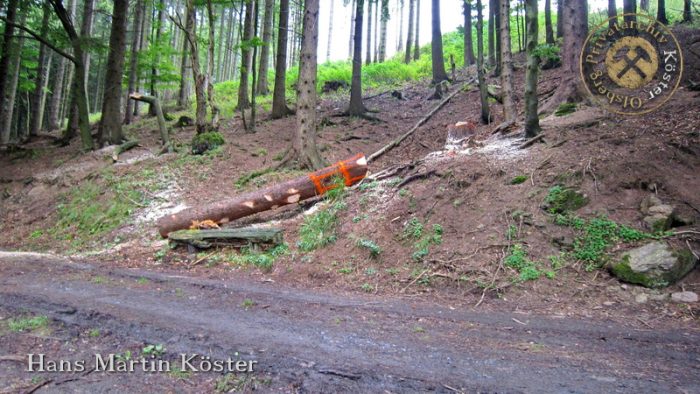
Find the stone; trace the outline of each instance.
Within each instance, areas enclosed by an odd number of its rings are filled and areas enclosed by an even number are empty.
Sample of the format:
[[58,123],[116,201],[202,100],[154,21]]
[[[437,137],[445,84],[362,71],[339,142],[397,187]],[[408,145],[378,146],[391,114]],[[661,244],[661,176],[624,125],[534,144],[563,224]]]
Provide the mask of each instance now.
[[641,212],[646,215],[649,213],[649,208],[653,206],[662,205],[663,203],[656,195],[652,194],[650,194],[641,201],[640,208]]
[[664,301],[668,298],[668,294],[664,293],[659,293],[661,294],[653,294],[649,295],[649,299],[653,300],[654,301]]
[[671,293],[671,298],[674,302],[685,303],[693,303],[698,302],[699,298],[697,293],[689,291],[686,291],[682,292]]
[[672,217],[661,214],[656,214],[652,215],[646,216],[643,220],[647,227],[649,229],[655,232],[661,232],[666,230],[670,228],[672,221]]
[[646,303],[648,300],[648,298],[647,294],[643,293],[639,293],[641,294],[637,294],[635,298],[635,302],[642,304]]
[[654,241],[623,253],[617,263],[610,264],[609,268],[613,275],[625,282],[639,284],[645,287],[652,288],[666,287],[676,282],[693,269],[697,260],[689,250],[674,251],[667,243],[660,241]]
[[550,189],[541,207],[550,213],[564,213],[577,210],[588,204],[589,200],[588,196],[581,192],[571,188],[564,188],[560,186],[555,186]]

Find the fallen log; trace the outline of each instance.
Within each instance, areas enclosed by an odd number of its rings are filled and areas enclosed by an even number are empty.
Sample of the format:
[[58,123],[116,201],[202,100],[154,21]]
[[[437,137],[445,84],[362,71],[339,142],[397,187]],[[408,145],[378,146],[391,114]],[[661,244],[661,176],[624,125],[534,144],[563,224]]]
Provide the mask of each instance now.
[[157,226],[162,237],[166,237],[173,231],[190,228],[193,222],[198,221],[211,220],[219,224],[224,224],[243,217],[273,209],[286,205],[297,203],[306,199],[320,195],[339,186],[338,178],[347,186],[351,186],[364,178],[367,172],[367,161],[364,155],[359,154],[354,157],[317,171],[313,173],[259,190],[250,192],[222,201],[199,207],[195,207],[170,215],[164,216],[157,221]]
[[201,249],[209,248],[213,246],[232,246],[236,247],[251,246],[256,249],[260,244],[274,245],[278,245],[282,243],[283,239],[283,230],[279,228],[258,228],[248,227],[246,228],[224,229],[206,229],[202,230],[192,229],[175,231],[168,234],[168,239],[177,243],[191,245]]

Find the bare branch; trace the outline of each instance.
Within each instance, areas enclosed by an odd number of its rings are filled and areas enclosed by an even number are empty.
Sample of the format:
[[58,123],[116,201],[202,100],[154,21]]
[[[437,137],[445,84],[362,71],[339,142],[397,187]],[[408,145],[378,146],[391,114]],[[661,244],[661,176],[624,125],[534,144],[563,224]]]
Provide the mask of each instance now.
[[40,35],[39,34],[24,26],[10,21],[4,17],[0,15],[0,20],[4,21],[7,25],[12,27],[17,28],[29,34],[35,39],[48,47],[63,57],[69,60],[74,63],[76,63],[76,59],[71,55],[55,46]]

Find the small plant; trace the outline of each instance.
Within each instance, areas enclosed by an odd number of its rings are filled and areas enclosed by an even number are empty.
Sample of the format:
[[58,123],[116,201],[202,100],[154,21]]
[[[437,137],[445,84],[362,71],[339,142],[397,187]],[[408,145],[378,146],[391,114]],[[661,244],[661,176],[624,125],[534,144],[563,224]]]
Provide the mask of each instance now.
[[142,348],[141,354],[144,356],[148,356],[152,355],[157,357],[161,355],[165,352],[165,348],[162,344],[152,345],[154,344],[150,344]]
[[32,331],[47,328],[49,323],[49,320],[47,316],[39,315],[41,316],[27,317],[26,318],[10,319],[8,321],[8,327],[11,331],[18,332]]
[[544,207],[549,212],[553,214],[559,214],[577,210],[588,203],[588,198],[576,191],[570,188],[565,188],[559,185],[555,185],[549,189],[548,193],[544,200]]
[[376,275],[377,274],[377,270],[375,268],[371,267],[365,269],[365,275],[370,276]]
[[252,265],[264,271],[270,271],[273,267],[275,262],[278,257],[285,255],[289,252],[289,248],[287,244],[280,244],[267,251],[257,252],[248,247],[242,248],[240,254],[230,256],[229,261],[236,264],[243,265]]
[[410,195],[410,191],[409,190],[404,188],[404,189],[399,190],[398,194],[399,194],[400,197],[406,197]]
[[241,306],[245,309],[249,309],[255,306],[257,304],[251,299],[244,299]]
[[255,157],[267,156],[268,152],[265,148],[258,148],[251,154],[254,158]]
[[191,371],[187,371],[182,369],[178,367],[173,367],[169,372],[170,375],[174,378],[183,380],[189,378],[191,374]]
[[375,258],[379,256],[381,254],[382,250],[375,242],[369,239],[360,239],[357,243],[358,246],[367,249],[370,253],[370,257]]
[[529,176],[525,175],[519,175],[510,180],[510,184],[515,185],[523,183],[529,179]]
[[91,329],[88,333],[89,336],[93,338],[99,337],[101,333],[100,330],[95,328],[96,329]]
[[415,251],[412,255],[412,259],[415,261],[422,261],[429,253],[429,249],[431,245],[438,245],[442,243],[443,227],[439,224],[434,224],[432,227],[432,234],[427,234],[424,230],[424,226],[415,217],[404,230],[404,237],[410,237],[418,240],[414,244]]
[[149,280],[147,278],[141,277],[137,279],[137,283],[141,285],[144,285],[149,283]]
[[193,138],[191,142],[192,154],[201,154],[207,151],[211,151],[225,143],[225,141],[222,134],[218,132],[206,132],[204,133],[196,134]]
[[511,241],[517,239],[519,234],[518,227],[512,224],[511,223],[506,231],[506,235],[505,236],[507,240]]
[[577,107],[576,103],[563,103],[558,106],[558,107],[554,113],[555,116],[563,116],[567,115],[576,111]]
[[338,272],[342,274],[350,274],[354,272],[355,271],[355,267],[353,265],[349,264],[348,265],[342,268],[338,269]]
[[413,332],[416,333],[425,333],[425,329],[423,327],[419,326],[415,326],[413,329]]
[[34,230],[29,236],[30,239],[35,239],[39,238],[43,235],[43,231],[41,230]]
[[97,275],[92,278],[92,282],[96,284],[103,284],[107,282],[107,280],[105,277]]
[[418,239],[422,237],[423,233],[423,224],[417,218],[413,217],[406,224],[403,231],[403,238],[409,238]]
[[519,274],[518,280],[522,282],[526,281],[539,279],[543,273],[538,267],[539,263],[530,260],[522,244],[514,244],[510,251],[510,254],[505,257],[503,265],[515,269]]
[[367,283],[363,283],[363,284],[361,287],[362,290],[369,293],[374,291],[374,287],[371,284]]
[[360,184],[358,188],[359,188],[360,191],[365,191],[377,188],[377,186],[380,184],[375,180],[374,180],[370,182],[364,182]]
[[122,353],[119,353],[115,355],[115,358],[120,361],[127,361],[132,359],[132,352],[129,350],[126,351]]

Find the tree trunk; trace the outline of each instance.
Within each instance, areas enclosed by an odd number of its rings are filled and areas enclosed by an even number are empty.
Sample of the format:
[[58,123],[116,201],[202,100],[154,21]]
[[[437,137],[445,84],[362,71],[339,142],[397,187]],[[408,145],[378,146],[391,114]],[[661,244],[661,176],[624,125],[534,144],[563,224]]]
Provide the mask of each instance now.
[[231,64],[232,45],[233,35],[233,26],[235,22],[234,16],[235,14],[235,9],[231,7],[229,14],[226,31],[226,41],[224,45],[224,49],[223,61],[221,65],[222,69],[221,81],[227,81],[231,79],[231,75],[229,73],[230,69],[228,65]]
[[375,0],[374,7],[374,32],[373,43],[374,41],[373,61],[375,64],[378,60],[378,42],[379,20],[378,16],[380,12],[379,7],[380,7],[379,0]]
[[404,61],[407,65],[412,60],[411,54],[413,39],[414,10],[415,0],[409,0],[409,12],[408,23],[407,40]]
[[416,18],[415,33],[414,46],[413,55],[413,59],[417,61],[420,57],[419,37],[420,23],[420,0],[416,0]]
[[[29,135],[36,136],[41,128],[43,116],[43,109],[42,104],[44,96],[44,89],[45,81],[47,77],[46,73],[48,66],[47,67],[48,48],[43,43],[39,43],[40,47],[35,80],[35,88],[32,96]],[[40,33],[42,37],[47,37],[49,25],[49,18],[51,14],[50,5],[46,2],[43,7],[43,12],[42,25]]]
[[487,62],[490,66],[494,66],[496,62],[494,34],[495,30],[494,26],[495,24],[495,11],[497,7],[498,0],[489,0],[489,4],[488,29],[488,58]]
[[192,66],[192,73],[194,81],[196,101],[196,110],[195,121],[197,134],[203,133],[209,130],[206,118],[207,99],[206,90],[206,77],[201,71],[199,60],[198,42],[196,32],[196,15],[195,0],[187,0],[187,21],[186,25],[185,38],[189,44],[190,62]]
[[666,25],[668,24],[668,20],[666,15],[666,11],[665,0],[658,0],[657,5],[657,17],[656,17],[659,22]]
[[373,0],[367,0],[368,8],[367,29],[366,46],[366,59],[365,63],[368,65],[372,63],[372,21],[373,13],[372,15],[373,4]]
[[347,113],[352,116],[360,116],[368,112],[362,100],[362,82],[361,78],[362,56],[362,39],[363,17],[364,0],[356,0],[356,7],[355,30],[353,49],[352,74],[350,101],[349,107]]
[[464,63],[465,67],[466,67],[475,63],[473,47],[472,36],[472,9],[471,0],[464,0],[463,6],[464,22]]
[[501,0],[494,0],[494,25],[495,33],[494,37],[495,45],[495,64],[494,77],[500,77],[502,68],[502,41],[500,31],[501,33],[501,11],[500,4]]
[[319,11],[319,0],[306,0],[303,25],[302,48],[300,56],[300,64],[298,85],[296,125],[297,129],[294,148],[298,155],[299,163],[302,168],[317,169],[323,167],[323,160],[319,153],[316,142],[316,132],[317,116],[316,112],[317,100],[316,80],[317,76],[318,15]]
[[[86,41],[90,39],[92,34],[94,22],[94,10],[95,0],[84,0],[83,7],[83,18],[81,28],[81,40]],[[87,88],[89,81],[89,73],[91,61],[90,47],[86,45],[83,55],[83,62],[85,70],[85,87]],[[86,94],[86,99],[89,108],[89,96]]]
[[510,11],[509,0],[500,0],[500,6],[501,24],[500,28],[502,64],[501,77],[503,104],[505,122],[511,122],[516,121],[517,113],[514,102],[513,69],[511,47],[510,25],[509,20]]
[[[11,134],[18,135],[17,130],[12,127],[13,116],[15,115],[15,107],[17,95],[17,89],[19,78],[22,51],[24,44],[24,35],[20,35],[16,41],[12,40],[8,46],[9,55],[10,57],[9,61],[8,78],[2,103],[2,107],[0,110],[0,145],[7,145],[10,141]],[[26,19],[26,10],[22,6],[20,11],[22,14],[20,24],[24,26]],[[12,133],[13,129],[16,133]]]
[[278,32],[277,51],[275,69],[275,77],[273,97],[272,112],[271,117],[274,119],[282,118],[290,114],[291,112],[286,103],[286,63],[287,51],[288,31],[289,9],[289,0],[280,0],[280,8]]
[[551,0],[545,0],[545,20],[546,42],[548,44],[554,44],[555,40],[554,39],[554,34],[552,21],[551,10]]
[[[253,88],[251,92],[251,99],[250,112],[251,116],[249,124],[246,126],[245,113],[242,113],[243,122],[244,126],[248,132],[255,132],[256,120],[256,97],[255,88],[257,79],[256,70],[256,66],[258,47],[256,44],[252,50],[252,64],[251,68],[252,74],[252,84]],[[254,5],[252,37],[258,37],[259,4],[259,2],[255,2]]]
[[[155,35],[154,46],[160,46],[162,39],[161,40],[165,14],[164,10],[165,6],[165,0],[159,0],[159,3],[157,15],[157,20],[155,30]],[[158,93],[156,87],[158,76],[158,66],[160,62],[160,55],[157,50],[152,60],[151,74],[150,87],[149,91],[152,96],[158,97]],[[157,116],[154,106],[149,106],[149,116]]]
[[563,5],[566,0],[556,0],[557,2],[557,31],[556,35],[558,39],[559,38],[563,37],[563,26],[564,18]]
[[[14,54],[14,26],[5,23],[3,38],[2,56],[0,56],[0,100],[3,106],[0,110],[0,124],[4,124],[3,114],[5,106],[5,95],[9,91],[8,86],[10,82],[11,75],[9,74],[10,66],[10,61]],[[9,0],[6,11],[6,17],[8,21],[12,23],[16,22],[16,18],[18,5],[18,0]],[[9,136],[10,130],[3,128],[0,132],[0,145],[5,145],[9,140]]]
[[236,109],[243,110],[250,107],[250,103],[248,93],[249,73],[251,66],[252,54],[250,50],[249,45],[253,37],[252,27],[253,25],[253,13],[255,6],[255,0],[251,0],[246,5],[243,40],[246,42],[241,44],[241,59],[240,78],[238,96],[238,101]]
[[[190,208],[180,212],[162,217],[156,222],[161,236],[166,237],[170,233],[178,230],[190,228],[194,221],[211,220],[221,225],[256,213],[275,209],[282,206],[296,203],[320,195],[338,186],[335,182],[337,177],[342,177],[346,186],[350,186],[363,179],[367,171],[367,159],[362,155],[358,155],[352,158],[317,171],[285,182],[267,187],[263,189],[239,195],[226,200],[217,202],[204,206]],[[358,0],[359,4],[364,0]]]
[[[617,14],[616,0],[608,0],[607,5],[607,12],[608,18],[614,18]],[[616,22],[615,18],[608,21],[609,28],[611,29],[615,26]],[[563,0],[558,0],[561,1]]]
[[[623,13],[628,14],[632,14],[636,13],[637,9],[637,5],[636,0],[623,0]],[[624,17],[624,21],[628,22],[635,21],[636,21],[636,16],[634,15],[627,15]]]
[[403,49],[403,36],[404,14],[404,1],[406,0],[399,0],[400,14],[399,30],[398,34],[397,45],[397,52],[401,52]]
[[63,57],[58,57],[56,60],[56,70],[52,84],[51,91],[51,97],[48,104],[47,113],[48,111],[47,120],[48,124],[46,128],[50,131],[59,129],[60,125],[59,121],[61,104],[63,100],[63,86],[66,68],[68,60]]
[[477,75],[480,93],[481,113],[481,122],[484,124],[489,124],[491,120],[488,98],[487,85],[484,74],[483,21],[482,0],[476,0],[477,14]]
[[217,43],[216,56],[216,70],[215,75],[210,76],[218,83],[223,81],[223,76],[224,64],[223,59],[224,55],[223,46],[226,36],[225,27],[225,23],[227,20],[227,14],[228,8],[222,4],[221,9],[221,14],[219,24],[219,39]]
[[261,52],[256,92],[260,95],[265,95],[269,94],[268,71],[270,60],[270,52],[272,33],[272,19],[274,0],[265,0],[265,11],[263,27],[263,40],[264,44],[261,48]]
[[448,77],[445,70],[443,54],[442,36],[440,23],[440,0],[432,0],[432,78],[433,76],[432,83],[435,84],[448,80]]
[[[189,100],[190,90],[190,74],[189,70],[191,69],[189,50],[189,43],[183,32],[181,65],[180,72],[180,84],[178,96],[178,107],[182,109],[188,108],[190,104]],[[185,28],[186,31],[191,29],[189,25],[192,21],[186,17]]]
[[381,29],[379,45],[379,52],[378,61],[383,63],[386,59],[386,49],[387,33],[387,29],[388,21],[390,17],[389,10],[389,0],[381,0]]
[[[132,32],[130,63],[128,83],[128,90],[127,94],[135,93],[138,68],[138,55],[140,48],[140,41],[141,27],[143,20],[144,0],[136,0]],[[124,116],[124,124],[130,124],[133,118],[134,106],[134,102],[131,100],[126,100],[126,106]]]
[[692,23],[692,9],[691,0],[684,0],[684,6],[682,23]]
[[525,136],[531,138],[538,134],[540,130],[538,114],[537,80],[538,78],[539,62],[538,58],[534,53],[537,47],[538,29],[538,13],[537,0],[525,0],[525,13],[527,21],[527,42],[526,46],[527,54],[527,64],[524,96],[525,104]]
[[561,103],[580,101],[585,95],[585,89],[580,78],[579,61],[582,45],[586,38],[588,31],[587,0],[565,0],[563,6],[564,10],[563,19],[567,22],[563,25],[564,42],[562,48],[562,54],[561,58],[562,62],[562,78],[558,85],[557,89],[550,99],[540,107],[540,114],[547,114],[553,112]]
[[157,97],[151,96],[146,96],[136,93],[130,94],[130,99],[146,102],[153,108],[157,118],[162,142],[162,152],[166,152],[171,153],[175,151],[170,141],[169,135],[166,123],[164,117],[160,101]]
[[327,46],[326,51],[326,57],[325,61],[330,63],[332,37],[333,27],[334,6],[335,0],[331,0],[330,7],[329,19],[328,38]]
[[124,58],[126,47],[126,35],[128,16],[128,8],[129,0],[115,0],[113,10],[109,47],[104,86],[104,93],[102,103],[102,114],[99,126],[99,139],[101,144],[105,145],[120,144],[124,139],[122,128],[121,100],[122,94],[122,77],[124,69]]
[[648,13],[649,9],[649,0],[640,0],[640,10],[645,11],[643,12]]
[[207,88],[207,99],[210,109],[212,115],[212,119],[210,127],[214,130],[218,130],[219,112],[219,108],[216,106],[214,94],[214,86],[213,79],[215,55],[215,19],[213,10],[212,1],[208,0],[207,3],[207,7],[209,27],[208,32],[209,32],[208,53],[208,69],[205,77]]
[[354,24],[355,16],[355,4],[356,0],[353,0],[350,2],[351,10],[350,16],[351,14],[350,23],[350,31],[348,45],[349,43],[348,52],[348,59],[351,59],[353,54],[353,44],[354,30],[355,22]]

